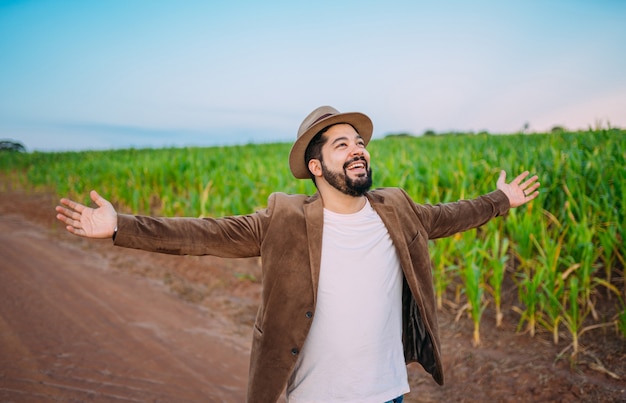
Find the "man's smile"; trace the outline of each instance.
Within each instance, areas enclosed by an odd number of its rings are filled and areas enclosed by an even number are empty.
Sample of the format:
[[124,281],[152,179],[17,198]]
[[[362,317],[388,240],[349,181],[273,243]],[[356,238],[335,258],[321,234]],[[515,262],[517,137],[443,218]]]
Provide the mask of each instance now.
[[360,157],[347,163],[343,168],[347,171],[360,171],[367,172],[367,164],[366,160],[362,157]]

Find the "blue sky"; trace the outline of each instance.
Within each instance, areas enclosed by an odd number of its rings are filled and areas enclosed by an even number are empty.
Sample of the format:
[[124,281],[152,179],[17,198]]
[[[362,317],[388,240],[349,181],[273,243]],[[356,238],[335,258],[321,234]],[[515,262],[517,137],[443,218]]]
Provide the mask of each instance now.
[[600,125],[626,127],[626,2],[620,0],[468,1],[264,1],[60,0],[0,1],[0,138],[21,141],[28,149],[44,151],[227,144],[274,141],[292,142],[301,120],[317,106],[329,104],[343,111],[361,111],[372,117],[376,137],[401,132],[488,131],[492,133],[518,132],[528,122],[531,131],[545,131],[557,124],[573,129]]

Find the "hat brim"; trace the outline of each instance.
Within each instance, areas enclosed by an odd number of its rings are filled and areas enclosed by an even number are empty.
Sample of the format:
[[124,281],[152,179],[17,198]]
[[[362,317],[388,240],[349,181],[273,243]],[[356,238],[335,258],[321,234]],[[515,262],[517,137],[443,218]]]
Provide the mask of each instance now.
[[318,132],[327,127],[336,124],[344,123],[352,125],[363,139],[366,146],[372,137],[373,129],[373,124],[369,117],[362,113],[356,112],[346,112],[332,115],[315,123],[304,132],[295,142],[290,152],[289,159],[289,164],[292,174],[298,179],[305,179],[310,178],[310,172],[305,162],[305,152],[310,142]]

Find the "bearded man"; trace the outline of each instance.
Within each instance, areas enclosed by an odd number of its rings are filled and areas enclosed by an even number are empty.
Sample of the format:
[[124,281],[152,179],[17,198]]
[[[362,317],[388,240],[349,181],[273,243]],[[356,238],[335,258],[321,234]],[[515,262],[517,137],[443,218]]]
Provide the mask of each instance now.
[[109,202],[92,190],[91,196],[98,207],[94,209],[63,198],[56,217],[75,235],[96,238],[112,237],[115,245],[171,254],[208,255],[237,258],[258,256],[262,258],[262,296],[254,327],[248,385],[248,402],[276,402],[285,390],[289,403],[325,402],[399,403],[409,391],[406,363],[419,362],[439,385],[444,382],[428,241],[475,228],[537,197],[539,182],[526,171],[507,184],[506,173],[501,171],[494,191],[474,199],[435,205],[415,203],[402,188],[372,189],[372,171],[367,147],[373,132],[372,121],[359,112],[344,113],[325,105],[310,113],[301,124],[289,156],[290,171],[298,179],[312,178],[318,191],[312,196],[275,193],[269,197],[267,207],[249,215],[218,218],[161,218],[118,214]]

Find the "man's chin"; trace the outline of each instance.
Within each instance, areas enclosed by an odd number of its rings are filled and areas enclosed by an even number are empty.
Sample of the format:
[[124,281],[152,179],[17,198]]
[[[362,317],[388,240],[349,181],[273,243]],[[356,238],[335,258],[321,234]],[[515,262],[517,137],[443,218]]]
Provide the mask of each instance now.
[[348,177],[354,182],[363,182],[367,181],[369,176],[367,172],[361,172],[357,173],[348,173]]
[[363,178],[358,178],[358,180],[353,180],[350,186],[351,189],[354,194],[359,196],[364,194],[368,191],[369,191],[372,185],[372,182],[366,174]]
[[367,176],[368,172],[366,170],[362,169],[357,169],[359,170],[355,170],[347,171],[347,174],[357,177],[363,176]]

